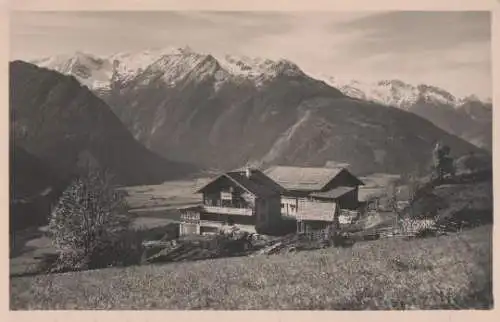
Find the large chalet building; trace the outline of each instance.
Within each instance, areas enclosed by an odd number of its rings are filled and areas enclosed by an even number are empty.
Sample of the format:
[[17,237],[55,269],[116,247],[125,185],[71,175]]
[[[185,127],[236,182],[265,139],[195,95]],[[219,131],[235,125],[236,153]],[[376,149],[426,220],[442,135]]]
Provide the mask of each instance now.
[[211,180],[197,191],[202,197],[201,205],[180,209],[181,214],[180,235],[214,233],[230,218],[242,230],[255,233],[257,225],[281,225],[283,219],[296,220],[298,232],[306,232],[311,230],[324,228],[333,224],[337,219],[339,223],[347,222],[357,214],[359,186],[364,183],[344,168],[326,168],[276,166],[263,171],[248,168],[224,173]]
[[278,224],[281,218],[280,207],[280,196],[285,190],[259,170],[247,168],[221,174],[206,184],[197,191],[202,197],[202,205],[180,209],[181,215],[180,235],[212,233],[216,232],[220,226],[230,218],[242,230],[255,233],[257,225],[269,225]]

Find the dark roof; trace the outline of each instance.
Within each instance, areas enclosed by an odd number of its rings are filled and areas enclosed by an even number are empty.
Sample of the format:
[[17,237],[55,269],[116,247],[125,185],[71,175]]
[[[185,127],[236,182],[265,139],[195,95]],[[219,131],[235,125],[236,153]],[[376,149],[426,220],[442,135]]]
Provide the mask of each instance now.
[[247,178],[245,171],[233,171],[222,174],[212,180],[202,187],[197,191],[199,193],[206,189],[210,185],[218,180],[223,177],[226,177],[240,186],[244,189],[256,196],[268,196],[277,195],[281,194],[285,189],[275,182],[260,171],[252,168],[252,172],[250,178]]
[[286,189],[269,177],[261,171],[259,170],[252,170],[252,173],[251,180],[260,184],[261,185],[266,186],[279,193],[282,193],[286,191]]
[[310,196],[315,197],[332,199],[336,199],[356,189],[355,187],[347,187],[342,186],[323,192],[319,192],[311,193]]
[[341,167],[306,167],[284,166],[274,166],[266,170],[266,175],[286,189],[288,190],[311,191],[318,191],[323,189],[327,184],[341,173],[345,171],[355,179],[359,185],[365,184],[346,169]]

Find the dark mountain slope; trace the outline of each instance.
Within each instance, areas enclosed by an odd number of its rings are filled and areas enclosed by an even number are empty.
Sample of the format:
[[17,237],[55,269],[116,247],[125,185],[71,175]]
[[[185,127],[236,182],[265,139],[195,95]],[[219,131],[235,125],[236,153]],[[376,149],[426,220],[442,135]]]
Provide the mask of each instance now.
[[10,193],[14,199],[24,198],[28,198],[34,194],[41,193],[56,184],[60,183],[62,180],[55,171],[42,161],[29,153],[22,148],[11,143],[10,148],[10,170],[11,174],[10,179]]
[[252,82],[243,80],[225,82],[215,90],[213,84],[217,82],[214,75],[220,68],[214,59],[205,63],[214,65],[212,73],[200,76],[197,69],[176,84],[174,88],[165,86],[161,79],[145,88],[139,85],[142,81],[141,77],[153,77],[149,75],[140,75],[136,81],[104,98],[113,106],[115,111],[136,136],[149,147],[161,154],[168,151],[179,160],[189,160],[203,166],[229,169],[240,166],[250,160],[258,159],[267,153],[272,148],[274,140],[296,123],[297,113],[296,108],[302,101],[314,96],[340,97],[339,92],[317,81],[304,82],[303,77],[283,76],[279,80],[267,83],[264,88],[256,88]]
[[[97,58],[81,53],[73,57],[54,57],[39,61],[38,64],[75,76],[104,100],[138,140],[155,152],[178,161],[193,162],[200,166],[227,170],[239,167],[246,163],[263,164],[322,165],[329,161],[350,163],[353,170],[359,173],[379,171],[400,173],[426,167],[430,160],[430,152],[437,139],[449,144],[456,155],[480,150],[476,147],[443,131],[415,114],[345,96],[336,88],[308,76],[291,61],[229,56],[216,58],[209,54],[198,53],[188,48],[171,50],[147,51],[141,53],[119,54],[104,58],[103,64],[94,64]],[[77,72],[85,69],[85,76]]]
[[491,104],[473,100],[468,100],[461,103],[456,107],[432,102],[418,101],[407,110],[427,119],[446,131],[454,134],[474,144],[487,150],[492,151],[492,111]]
[[19,61],[10,63],[10,93],[11,133],[14,144],[22,147],[32,154],[48,164],[63,177],[78,173],[82,163],[91,159],[103,168],[108,169],[115,174],[118,183],[130,185],[134,184],[157,183],[168,179],[177,178],[193,171],[193,167],[180,163],[164,160],[139,144],[122,124],[107,105],[86,88],[81,86],[75,78]]
[[363,82],[355,80],[344,80],[326,76],[324,79],[333,86],[340,89],[346,96],[377,102],[382,104],[396,107],[416,114],[427,119],[442,129],[491,152],[492,146],[492,105],[489,99],[480,99],[474,95],[463,97],[458,97],[441,88],[425,84],[413,85],[397,79],[385,80],[374,82]]
[[9,152],[10,170],[10,231],[16,230],[32,226],[46,224],[47,216],[50,211],[51,206],[67,183],[52,168],[39,159],[12,143]]
[[400,173],[426,167],[430,160],[432,147],[438,139],[451,146],[453,152],[457,155],[480,150],[475,146],[445,132],[419,116],[394,108],[346,97],[336,89],[295,70],[281,72],[258,83],[245,78],[230,76],[221,81],[219,75],[224,75],[225,71],[214,57],[209,56],[172,84],[164,81],[164,77],[172,72],[154,64],[136,77],[124,84],[119,82],[106,93],[101,94],[137,138],[162,155],[166,151],[178,160],[194,162],[201,166],[225,169],[235,168],[247,163],[262,165],[275,164],[306,165],[319,166],[330,160],[350,163],[354,172],[361,173],[377,171]]
[[[438,139],[452,147],[453,155],[459,156],[471,151],[479,151],[476,147],[458,138],[443,131],[424,119],[393,108],[348,98],[316,99],[303,102],[299,107],[302,114],[301,118],[287,133],[277,140],[271,150],[264,159],[269,162],[291,164],[320,165],[329,160],[333,160],[350,163],[352,170],[358,173],[384,172],[389,173],[401,173],[417,171],[425,173],[430,165],[432,147]],[[292,148],[299,145],[299,149]]]

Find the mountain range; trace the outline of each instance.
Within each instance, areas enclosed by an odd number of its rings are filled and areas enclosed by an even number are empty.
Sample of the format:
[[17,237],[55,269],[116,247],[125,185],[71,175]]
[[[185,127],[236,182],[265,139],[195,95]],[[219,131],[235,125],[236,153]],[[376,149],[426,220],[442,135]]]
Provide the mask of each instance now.
[[137,142],[107,105],[87,88],[79,83],[76,78],[20,61],[15,61],[10,64],[10,114],[11,132],[14,144],[19,146],[63,173],[77,173],[84,163],[93,162],[113,173],[118,184],[140,184],[158,182],[180,176],[193,170],[193,167],[187,164],[169,161],[156,155]]
[[[473,95],[461,97],[456,96],[441,88],[426,84],[413,85],[396,79],[369,82],[341,79],[326,75],[317,75],[317,78],[338,89],[344,94],[351,97],[370,101],[399,108],[416,114],[430,121],[442,129],[486,150],[492,151],[492,99],[480,99]],[[165,71],[163,81],[171,87],[207,55],[198,54],[187,48],[165,48],[132,53],[119,53],[104,57],[100,57],[80,52],[70,55],[60,55],[32,61],[37,65],[75,76],[83,84],[105,99],[116,95],[116,89],[123,87],[142,76],[142,87],[154,81],[144,73],[148,70]],[[302,73],[298,66],[286,60],[273,61],[268,59],[262,59],[227,55],[216,60],[219,65],[218,84],[214,86],[220,86],[229,79],[249,80],[258,86],[267,80],[275,77],[280,68],[292,73]]]
[[[456,155],[483,150],[445,131],[417,114],[417,108],[400,104],[395,108],[392,103],[354,95],[340,85],[338,89],[329,81],[319,80],[308,75],[295,64],[287,60],[274,60],[232,56],[216,57],[210,54],[196,52],[188,48],[150,50],[136,53],[122,53],[100,57],[80,52],[73,55],[51,57],[34,61],[34,64],[72,76],[107,103],[133,136],[152,151],[176,161],[193,163],[200,168],[229,169],[250,163],[255,165],[286,164],[318,166],[331,161],[349,163],[352,170],[360,174],[379,171],[400,173],[428,167],[432,148],[438,139],[448,144]],[[470,104],[457,109],[475,113],[478,104]],[[413,106],[422,106],[422,100],[417,99]],[[472,131],[478,138],[483,134]]]
[[439,127],[472,143],[487,150],[492,151],[492,102],[490,98],[480,99],[474,95],[458,97],[441,88],[425,84],[413,85],[396,79],[373,82],[363,82],[355,80],[348,80],[325,76],[319,77],[327,82],[342,91],[346,95],[357,98],[396,107],[416,114],[429,120]]
[[[11,201],[14,205],[12,213],[25,213],[21,209],[30,210],[50,207],[52,192],[58,191],[90,164],[112,172],[116,184],[125,185],[153,184],[176,178],[183,177],[197,168],[189,164],[170,161],[155,154],[136,141],[130,133],[106,104],[92,93],[87,87],[81,85],[76,78],[20,61],[10,62],[9,74],[10,78],[9,98],[10,102],[10,119]],[[45,207],[31,205],[35,202],[39,205],[43,203]]]

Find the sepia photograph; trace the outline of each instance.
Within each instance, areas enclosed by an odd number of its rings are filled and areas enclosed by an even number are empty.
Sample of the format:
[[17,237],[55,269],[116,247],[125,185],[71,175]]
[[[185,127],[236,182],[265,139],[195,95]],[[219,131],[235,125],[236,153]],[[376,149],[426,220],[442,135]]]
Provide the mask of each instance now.
[[56,310],[493,310],[493,137],[492,15],[491,11],[228,11],[205,10],[113,11],[16,11],[10,12],[8,85],[9,119],[9,303],[11,311]]

